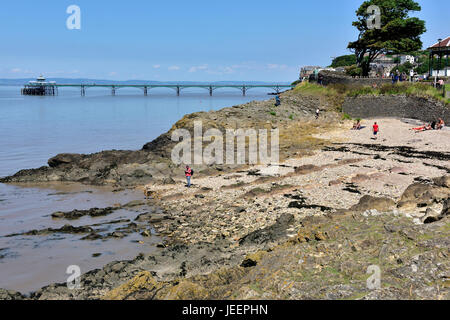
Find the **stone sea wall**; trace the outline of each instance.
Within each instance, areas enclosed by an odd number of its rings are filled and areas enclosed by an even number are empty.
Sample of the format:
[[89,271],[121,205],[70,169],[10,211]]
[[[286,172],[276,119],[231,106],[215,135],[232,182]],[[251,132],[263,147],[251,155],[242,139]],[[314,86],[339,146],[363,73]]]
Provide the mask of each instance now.
[[391,117],[406,118],[416,119],[428,122],[435,121],[439,118],[443,119],[447,125],[450,124],[450,108],[446,107],[443,103],[427,98],[402,95],[382,95],[378,96],[368,95],[353,97],[347,97],[343,105],[343,112],[344,112],[355,118]]
[[388,85],[392,80],[389,78],[355,78],[341,73],[326,71],[321,71],[320,74],[323,78],[322,82],[324,85],[337,84],[343,84],[353,86],[370,86],[374,84],[380,86],[387,83]]

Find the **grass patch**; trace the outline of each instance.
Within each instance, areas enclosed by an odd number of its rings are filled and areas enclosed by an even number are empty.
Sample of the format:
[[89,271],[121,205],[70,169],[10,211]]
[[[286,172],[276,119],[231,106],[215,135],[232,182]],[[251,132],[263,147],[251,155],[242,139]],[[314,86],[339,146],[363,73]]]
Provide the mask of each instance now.
[[287,153],[288,154],[297,153],[306,155],[310,153],[315,149],[323,147],[326,143],[326,141],[312,136],[314,135],[331,129],[335,126],[334,122],[325,122],[327,121],[320,122],[312,121],[308,122],[292,121],[280,128],[279,136],[280,146],[280,160],[283,160]]
[[345,113],[342,115],[342,120],[352,120],[352,118],[349,114]]
[[[341,112],[343,103],[345,98],[344,92],[347,90],[345,86],[339,85],[335,85],[323,86],[313,83],[303,82],[296,86],[293,90],[294,93],[304,94],[326,99],[326,102],[336,111]],[[323,102],[322,105],[326,105]]]
[[432,98],[436,100],[440,101],[444,103],[448,106],[450,103],[450,99],[443,97],[442,90],[439,90],[428,84],[422,83],[418,83],[402,82],[404,83],[390,84],[385,84],[380,87],[374,88],[367,86],[358,88],[354,88],[349,90],[346,95],[350,97],[356,97],[362,95],[400,95],[413,96],[427,98]]
[[450,99],[444,97],[442,91],[435,88],[432,85],[424,83],[417,83],[403,82],[395,84],[386,83],[379,87],[374,88],[371,86],[351,85],[341,84],[332,84],[325,87],[314,83],[303,82],[294,88],[293,92],[316,96],[322,96],[327,98],[329,103],[330,103],[339,111],[346,97],[355,97],[363,95],[371,95],[375,96],[380,95],[398,95],[403,94],[407,96],[412,96],[428,98],[432,98],[442,102],[448,106],[450,105]]

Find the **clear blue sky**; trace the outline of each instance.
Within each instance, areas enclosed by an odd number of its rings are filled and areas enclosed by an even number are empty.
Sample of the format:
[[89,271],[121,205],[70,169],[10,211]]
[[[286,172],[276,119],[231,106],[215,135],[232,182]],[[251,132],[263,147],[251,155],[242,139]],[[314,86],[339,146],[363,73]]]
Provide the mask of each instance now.
[[[167,1],[141,0],[116,1],[96,0],[24,0],[20,1],[2,0],[0,11],[0,78],[12,78],[33,77],[42,73],[48,77],[90,78],[120,80],[135,79],[158,80],[187,80],[198,81],[231,80],[291,81],[297,78],[299,67],[303,65],[329,65],[331,57],[350,53],[346,49],[348,42],[357,39],[357,30],[350,24],[355,18],[355,11],[364,0],[321,0],[317,1],[297,0],[274,1],[258,0],[235,0],[219,1],[215,0]],[[417,15],[427,22],[427,33],[421,37],[426,47],[436,42],[436,38],[449,36],[450,30],[450,0],[419,0],[423,11]],[[70,30],[66,29],[67,7],[74,4],[81,8],[81,30]]]

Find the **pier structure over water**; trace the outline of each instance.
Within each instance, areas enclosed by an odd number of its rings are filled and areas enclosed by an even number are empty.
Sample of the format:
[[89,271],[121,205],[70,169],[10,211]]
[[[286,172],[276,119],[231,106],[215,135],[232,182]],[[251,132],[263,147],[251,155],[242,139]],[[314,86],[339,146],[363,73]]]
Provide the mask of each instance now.
[[27,84],[24,87],[21,91],[22,95],[30,95],[49,96],[47,95],[53,96],[58,94],[58,88],[55,82],[46,82],[46,80],[42,75],[35,81],[31,81]]
[[116,90],[123,88],[134,88],[141,89],[146,97],[149,93],[149,90],[156,88],[169,88],[174,90],[179,97],[182,90],[188,88],[202,88],[207,90],[212,97],[214,91],[221,88],[234,88],[240,90],[244,97],[248,90],[254,88],[266,88],[273,89],[278,94],[284,89],[290,89],[295,86],[290,85],[268,84],[257,84],[253,85],[241,84],[243,85],[213,84],[208,85],[202,84],[150,84],[73,84],[57,84],[53,82],[45,82],[45,79],[42,81],[33,81],[27,84],[22,90],[22,94],[27,95],[54,95],[58,93],[58,88],[71,87],[79,88],[81,96],[86,96],[86,89],[91,88],[103,88],[110,89],[113,96],[116,95]]

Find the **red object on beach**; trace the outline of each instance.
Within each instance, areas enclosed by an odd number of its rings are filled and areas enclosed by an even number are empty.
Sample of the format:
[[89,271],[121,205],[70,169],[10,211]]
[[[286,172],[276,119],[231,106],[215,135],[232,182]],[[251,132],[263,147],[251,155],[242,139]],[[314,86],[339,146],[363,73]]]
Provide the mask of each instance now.
[[374,124],[373,126],[373,130],[374,132],[378,132],[379,131],[379,127],[378,124]]

